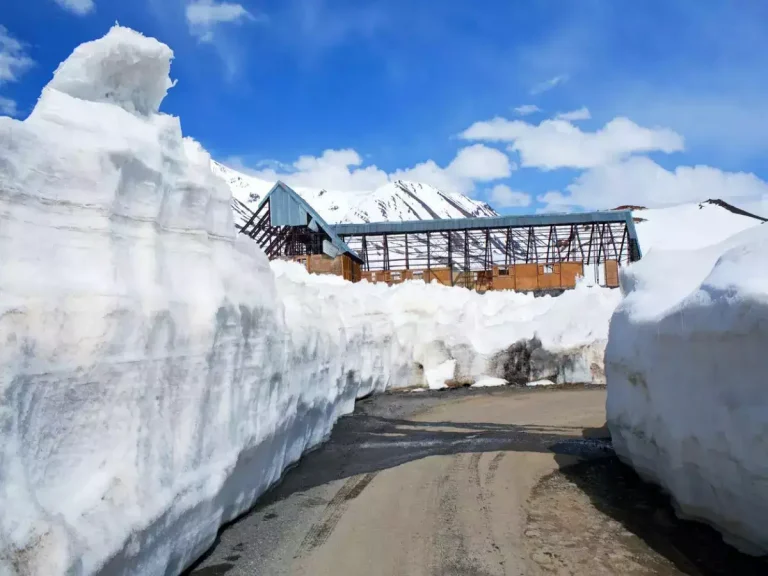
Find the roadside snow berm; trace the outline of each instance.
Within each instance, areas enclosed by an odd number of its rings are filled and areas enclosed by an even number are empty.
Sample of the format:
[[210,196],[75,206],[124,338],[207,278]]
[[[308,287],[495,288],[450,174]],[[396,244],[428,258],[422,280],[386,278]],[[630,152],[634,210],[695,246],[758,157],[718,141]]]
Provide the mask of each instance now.
[[621,283],[626,296],[611,320],[605,363],[608,388],[608,422],[617,454],[647,479],[660,485],[672,495],[682,516],[704,521],[721,531],[726,540],[748,553],[768,554],[768,225],[758,225],[709,248],[689,252],[653,250],[622,274]]
[[169,87],[171,49],[157,41],[117,25],[102,39],[81,45],[57,70],[29,118],[22,122],[0,116],[0,451],[0,574],[39,576],[103,574],[169,575],[181,572],[213,543],[219,526],[244,512],[304,451],[323,441],[337,418],[353,409],[355,397],[380,390],[410,371],[409,356],[395,344],[378,342],[351,328],[345,331],[333,308],[315,313],[313,324],[290,327],[266,257],[251,240],[235,234],[228,186],[210,171],[210,157],[194,140],[183,138],[179,119],[157,111]]

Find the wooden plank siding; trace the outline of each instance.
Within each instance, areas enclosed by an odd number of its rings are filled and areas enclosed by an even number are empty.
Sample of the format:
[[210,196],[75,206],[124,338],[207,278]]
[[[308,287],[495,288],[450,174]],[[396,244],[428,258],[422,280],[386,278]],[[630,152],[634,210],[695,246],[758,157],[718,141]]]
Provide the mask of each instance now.
[[[453,275],[454,285],[466,286],[482,292],[489,290],[509,290],[526,291],[568,289],[575,287],[578,276],[584,275],[584,268],[582,262],[564,262],[548,265],[532,263],[511,265],[507,267],[494,266],[492,270],[482,271],[461,272],[454,270]],[[397,284],[410,280],[422,280],[428,283],[434,281],[447,286],[451,285],[451,271],[448,267],[425,269],[409,269],[381,271],[366,271],[361,269],[360,264],[345,255],[333,258],[323,255],[296,256],[294,260],[305,265],[309,273],[338,275],[352,282],[363,280],[373,283]],[[618,262],[609,260],[606,264],[606,280],[608,286],[618,286]]]

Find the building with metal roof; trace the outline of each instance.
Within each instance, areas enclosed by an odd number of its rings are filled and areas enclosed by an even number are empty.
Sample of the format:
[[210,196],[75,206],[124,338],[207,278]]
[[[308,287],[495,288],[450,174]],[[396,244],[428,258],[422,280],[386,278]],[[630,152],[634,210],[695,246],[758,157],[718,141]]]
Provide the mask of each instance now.
[[340,274],[351,280],[362,279],[395,283],[410,279],[420,279],[479,289],[510,289],[530,291],[557,291],[575,286],[577,277],[592,274],[598,284],[617,287],[619,266],[641,259],[641,253],[631,212],[626,210],[567,214],[551,214],[328,225],[304,199],[284,183],[278,182],[263,200],[241,231],[257,241],[269,258],[286,258],[300,260],[312,271]]

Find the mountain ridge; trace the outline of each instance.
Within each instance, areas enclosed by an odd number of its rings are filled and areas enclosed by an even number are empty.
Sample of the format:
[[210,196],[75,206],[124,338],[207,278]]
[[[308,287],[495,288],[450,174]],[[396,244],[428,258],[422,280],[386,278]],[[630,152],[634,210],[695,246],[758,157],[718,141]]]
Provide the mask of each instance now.
[[[395,179],[372,191],[333,191],[323,188],[292,187],[330,224],[349,223],[363,223],[383,221],[404,221],[498,216],[497,212],[488,204],[459,193],[444,191],[428,184]],[[233,196],[232,206],[236,222],[239,228],[251,215],[265,195],[269,193],[275,183],[239,172],[214,160],[212,164],[212,171],[227,181]]]

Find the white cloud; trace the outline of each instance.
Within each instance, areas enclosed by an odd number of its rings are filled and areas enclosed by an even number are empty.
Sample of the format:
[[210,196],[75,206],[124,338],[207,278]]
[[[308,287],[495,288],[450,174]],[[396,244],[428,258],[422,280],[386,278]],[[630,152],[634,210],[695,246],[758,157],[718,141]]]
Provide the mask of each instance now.
[[371,191],[393,180],[411,180],[430,184],[444,190],[472,194],[477,182],[488,182],[509,176],[514,168],[507,155],[500,151],[480,144],[462,148],[448,166],[441,167],[431,159],[407,169],[397,170],[389,174],[374,165],[363,167],[363,159],[354,149],[325,150],[320,157],[302,156],[288,167],[277,165],[271,168],[259,170],[249,170],[248,173],[267,181],[283,180],[291,186],[328,189],[342,191]]
[[239,3],[217,2],[213,0],[195,0],[186,6],[186,17],[190,33],[205,42],[212,41],[214,28],[217,24],[239,22],[243,20],[253,20],[254,16]]
[[93,10],[94,6],[93,0],[55,0],[58,5],[64,9],[72,12],[77,15],[84,15]]
[[454,192],[467,193],[471,193],[475,187],[472,181],[466,178],[457,177],[438,165],[433,160],[429,160],[418,164],[411,168],[398,170],[390,175],[391,180],[402,180],[418,182],[429,184],[443,190]]
[[0,96],[0,115],[13,116],[17,115],[17,105],[15,101],[4,97]]
[[[386,4],[379,5],[371,2],[334,2],[326,0],[286,0],[290,17],[285,21],[290,27],[286,36],[293,46],[309,54],[313,54],[324,49],[343,44],[353,38],[372,38],[392,22],[392,10],[387,10]],[[296,42],[290,37],[298,33],[302,42]]]
[[526,207],[530,205],[532,200],[531,195],[526,193],[512,190],[509,186],[502,184],[498,184],[490,191],[489,198],[491,205],[498,208]]
[[536,200],[545,204],[548,210],[563,210],[578,207],[589,209],[605,209],[627,204],[651,207],[688,202],[694,202],[712,198],[742,198],[764,196],[768,195],[768,184],[753,174],[727,172],[708,166],[680,166],[671,171],[663,168],[647,157],[634,157],[625,161],[588,170],[567,187],[568,195],[553,191],[540,196]]
[[518,115],[523,116],[529,115],[541,111],[539,107],[533,104],[525,104],[527,105],[522,105],[518,107],[514,108],[514,110]]
[[565,83],[570,78],[566,75],[559,75],[540,83],[532,87],[530,91],[530,95],[536,95],[550,90],[561,84]]
[[580,109],[558,114],[556,115],[556,119],[568,121],[589,120],[591,117],[589,110],[585,107],[580,108]]
[[537,125],[518,120],[511,120],[498,117],[489,121],[477,122],[461,134],[463,139],[502,142],[510,142],[509,149],[519,153],[522,166],[540,168],[546,170],[561,168],[587,169],[611,163],[634,154],[655,151],[670,153],[684,150],[683,137],[669,129],[659,128],[650,129],[639,126],[627,118],[617,117],[595,132],[585,132],[567,121],[556,119],[546,120]]
[[392,179],[410,180],[426,183],[448,191],[460,192],[466,194],[472,194],[475,188],[475,182],[487,182],[508,177],[516,167],[502,151],[479,144],[460,149],[453,161],[443,169],[430,159],[409,169],[397,171],[391,175]]
[[254,175],[267,180],[282,180],[292,186],[318,188],[325,188],[342,191],[364,191],[376,189],[389,181],[386,173],[375,166],[369,166],[362,168],[363,160],[355,150],[349,149],[342,150],[325,150],[321,156],[317,157],[306,155],[293,162],[289,171],[269,169],[253,172]]
[[21,43],[10,35],[5,27],[0,24],[0,85],[4,83],[16,81],[20,75],[35,63],[26,55],[24,47]]
[[457,177],[480,181],[491,181],[509,176],[514,167],[507,155],[496,149],[479,144],[475,144],[460,150],[454,159],[445,170]]
[[[17,81],[21,75],[30,67],[34,64],[33,60],[26,55],[24,45],[9,34],[8,30],[4,26],[0,25],[0,86],[6,83]],[[17,105],[15,101],[6,97],[0,96],[0,114],[10,116],[15,116],[18,112]]]

